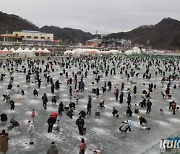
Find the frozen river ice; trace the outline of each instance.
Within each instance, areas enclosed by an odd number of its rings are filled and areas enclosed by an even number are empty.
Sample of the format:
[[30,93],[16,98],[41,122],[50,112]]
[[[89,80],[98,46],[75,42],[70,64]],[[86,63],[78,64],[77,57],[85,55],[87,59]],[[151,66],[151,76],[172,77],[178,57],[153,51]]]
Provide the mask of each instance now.
[[[42,76],[42,84],[39,90],[39,97],[34,98],[33,91],[37,86],[31,74],[31,81],[30,88],[27,86],[25,81],[26,73],[14,71],[12,75],[14,77],[13,88],[14,89],[19,85],[25,92],[23,99],[19,99],[18,94],[12,94],[11,97],[15,102],[15,111],[10,111],[10,104],[3,102],[3,95],[7,90],[7,86],[9,82],[10,75],[7,70],[7,66],[5,69],[1,68],[0,73],[5,73],[6,75],[4,81],[0,81],[0,113],[5,112],[8,116],[9,119],[13,117],[20,122],[20,130],[16,129],[8,131],[10,137],[8,154],[45,154],[52,140],[56,142],[60,154],[78,154],[78,145],[81,138],[84,137],[88,147],[87,146],[86,154],[93,154],[93,152],[100,144],[103,149],[103,154],[138,154],[142,153],[157,143],[162,139],[178,131],[180,127],[180,111],[176,110],[176,115],[172,115],[172,111],[169,108],[169,99],[163,98],[160,92],[164,92],[166,88],[167,82],[165,82],[163,88],[161,84],[162,75],[158,74],[156,77],[154,64],[150,69],[152,75],[151,79],[143,79],[143,75],[147,61],[139,63],[140,70],[135,70],[139,73],[139,77],[134,77],[127,80],[124,73],[120,75],[120,67],[116,67],[116,75],[109,75],[106,77],[103,72],[100,71],[99,75],[103,75],[99,83],[95,83],[95,76],[93,72],[95,68],[89,70],[88,73],[87,78],[84,78],[85,87],[85,91],[80,93],[81,98],[76,106],[74,113],[73,119],[69,119],[64,112],[60,119],[60,132],[47,133],[47,120],[50,114],[55,111],[58,111],[58,105],[61,101],[67,104],[71,101],[69,97],[69,87],[66,83],[66,75],[60,76],[59,73],[64,71],[58,64],[53,66],[55,71],[49,73],[55,82],[58,79],[61,83],[59,91],[55,90],[55,94],[60,96],[57,105],[50,102],[52,95],[50,89],[50,84],[46,85],[46,81],[44,80],[43,73],[39,74]],[[127,88],[131,89],[132,100],[131,105],[134,112],[134,104],[142,101],[141,94],[142,90],[147,89],[150,82],[157,85],[156,89],[151,94],[152,110],[150,114],[146,114],[146,107],[140,108],[140,113],[138,114],[133,113],[132,117],[130,117],[125,114],[127,107],[126,98],[127,94],[126,92]],[[87,133],[83,136],[79,135],[78,129],[75,122],[78,117],[81,110],[86,110],[89,94],[92,95],[92,111],[91,116],[85,116],[85,126],[87,129]],[[28,120],[31,120],[31,112],[33,108],[36,112],[35,123],[34,121],[35,128],[34,145],[29,145],[29,141],[27,135],[27,124]],[[121,83],[125,82],[124,97],[123,105],[116,101],[113,92],[114,86],[120,89]],[[120,133],[119,128],[122,121],[128,120],[128,119],[132,120],[134,127],[131,131],[126,134]],[[171,92],[173,93],[172,98],[177,102],[177,106],[180,106],[180,87],[173,88],[174,83],[179,84],[180,81],[172,81]],[[145,130],[140,127],[138,119],[139,114],[148,119],[148,125],[152,130]],[[104,81],[112,81],[112,90],[103,93],[101,88],[104,84]],[[95,112],[99,110],[98,105],[101,100],[105,100],[105,108],[100,110],[101,115],[100,118],[95,119]],[[41,96],[46,92],[49,99],[47,110],[43,109]],[[71,68],[66,69],[70,77],[72,77],[72,71],[76,72],[80,69],[73,64],[72,64]],[[98,98],[91,93],[93,87],[99,87],[100,91],[100,95]],[[119,118],[112,117],[112,110],[115,106],[119,111]],[[137,84],[137,94],[133,96],[133,90],[134,84],[129,83],[132,79]],[[40,66],[44,70],[47,60],[43,66],[40,62],[39,68]],[[0,126],[0,130],[8,128],[6,126]],[[124,58],[120,65],[121,67],[126,60]],[[109,60],[110,69],[114,67]],[[23,62],[23,66],[27,67],[27,62]],[[159,112],[161,107],[165,112]],[[160,68],[164,69],[162,62]],[[22,70],[22,64],[18,69]],[[74,96],[71,100],[75,102]],[[80,80],[80,76],[78,76],[78,80]],[[17,69],[14,64],[14,69]],[[91,85],[93,81],[95,84]]]

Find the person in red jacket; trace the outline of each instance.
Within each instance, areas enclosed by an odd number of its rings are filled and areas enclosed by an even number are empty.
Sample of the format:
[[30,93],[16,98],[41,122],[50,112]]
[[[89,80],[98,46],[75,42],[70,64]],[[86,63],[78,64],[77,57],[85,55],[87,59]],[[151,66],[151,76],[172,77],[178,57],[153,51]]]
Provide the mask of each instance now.
[[172,104],[171,104],[173,112],[172,116],[173,115],[175,115],[176,103],[174,100]]
[[34,121],[36,114],[33,108],[31,115],[33,121]]
[[87,147],[87,143],[86,145],[84,138],[82,138],[80,143],[79,146],[79,154],[85,154],[85,151]]

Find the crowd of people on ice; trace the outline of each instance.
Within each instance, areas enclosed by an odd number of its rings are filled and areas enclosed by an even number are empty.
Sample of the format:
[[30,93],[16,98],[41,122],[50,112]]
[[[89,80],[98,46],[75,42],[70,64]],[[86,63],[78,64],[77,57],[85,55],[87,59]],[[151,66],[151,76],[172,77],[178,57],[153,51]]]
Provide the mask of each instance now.
[[[132,130],[134,126],[133,122],[127,118],[136,114],[138,118],[140,126],[145,129],[150,130],[150,126],[145,116],[140,114],[140,110],[146,108],[146,114],[151,114],[152,107],[156,108],[151,99],[151,96],[154,92],[159,92],[159,95],[165,99],[169,99],[169,110],[174,116],[179,108],[179,102],[174,100],[172,90],[178,90],[180,86],[180,66],[178,58],[168,57],[162,57],[160,58],[148,56],[130,57],[121,57],[115,56],[111,57],[105,56],[100,57],[92,56],[84,56],[80,57],[66,57],[42,59],[10,59],[2,60],[0,64],[1,69],[0,76],[0,84],[9,78],[9,82],[7,85],[7,89],[2,89],[3,93],[3,102],[9,104],[10,110],[14,111],[17,109],[15,100],[13,100],[12,95],[16,94],[19,100],[23,99],[27,91],[32,94],[32,98],[40,98],[42,101],[42,108],[47,111],[50,101],[53,104],[57,104],[57,110],[47,117],[47,123],[48,125],[47,132],[52,134],[53,130],[60,131],[60,122],[61,116],[65,114],[71,119],[73,120],[74,110],[76,110],[76,106],[82,106],[79,102],[86,88],[91,91],[87,97],[83,96],[87,101],[87,110],[81,110],[75,124],[76,124],[80,135],[85,135],[88,128],[85,128],[85,124],[87,116],[91,115],[94,104],[92,104],[92,100],[98,98],[103,94],[113,92],[115,100],[121,104],[126,103],[127,107],[126,112],[127,120],[123,121],[118,128],[120,132],[125,133]],[[27,123],[27,131],[30,145],[34,145],[34,132],[35,126],[34,122],[36,118],[36,109],[32,109],[31,118]],[[69,104],[61,100],[58,92],[61,88],[62,81],[60,77],[65,76],[66,80],[66,88],[69,93]],[[9,137],[5,130],[2,130],[0,137],[0,152],[7,152],[8,150],[8,143]],[[24,79],[28,89],[23,89],[21,85],[14,85],[14,80],[16,80],[15,73],[19,73],[24,74]],[[110,80],[101,81],[102,78],[108,76],[119,76],[119,78],[126,78],[126,82],[122,82],[117,85]],[[145,81],[149,81],[148,88],[141,91],[138,89],[138,85],[135,80],[140,77]],[[106,100],[101,100],[98,104],[99,111],[94,113],[96,118],[101,116],[101,110],[106,109]],[[21,124],[16,119],[11,117],[9,126],[7,126],[7,132]],[[53,140],[46,154],[54,154],[58,153],[58,148]],[[1,114],[1,123],[4,125],[8,125],[8,113],[6,113],[2,110],[0,110]],[[79,154],[84,154],[87,147],[84,138],[82,138],[79,147]],[[94,88],[90,89],[86,85],[87,83],[83,80],[91,73],[94,78],[91,79],[93,87]],[[161,78],[161,87],[159,91],[157,91],[157,84],[150,81],[152,77],[157,77]],[[119,118],[121,115],[117,107],[112,107],[112,117]],[[132,98],[138,94],[142,95],[141,96],[142,101],[132,104]],[[50,86],[50,92],[53,96],[48,98],[47,91],[41,88],[43,86],[41,85]],[[59,76],[57,81],[54,79],[53,72],[58,72]],[[125,88],[128,81],[134,88]],[[101,149],[96,149],[94,153],[100,154]],[[33,91],[29,90],[33,83],[37,85],[33,87]],[[164,108],[159,108],[160,113],[164,111]],[[43,91],[44,95],[39,95],[40,91]],[[101,87],[97,85],[101,82]],[[145,85],[144,82],[141,84]]]

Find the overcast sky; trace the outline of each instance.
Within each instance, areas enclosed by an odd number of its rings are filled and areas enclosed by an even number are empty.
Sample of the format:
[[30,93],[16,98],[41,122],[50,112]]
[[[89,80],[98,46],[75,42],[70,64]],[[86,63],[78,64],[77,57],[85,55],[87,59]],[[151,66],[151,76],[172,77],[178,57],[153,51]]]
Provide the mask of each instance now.
[[94,33],[98,30],[98,33],[105,34],[115,32],[129,31],[142,25],[150,25],[155,24],[164,18],[169,17],[180,20],[180,0],[0,0],[0,11],[10,14],[15,14],[30,21],[40,27],[45,25],[49,25],[57,26],[62,28],[67,27],[79,29],[89,32]]

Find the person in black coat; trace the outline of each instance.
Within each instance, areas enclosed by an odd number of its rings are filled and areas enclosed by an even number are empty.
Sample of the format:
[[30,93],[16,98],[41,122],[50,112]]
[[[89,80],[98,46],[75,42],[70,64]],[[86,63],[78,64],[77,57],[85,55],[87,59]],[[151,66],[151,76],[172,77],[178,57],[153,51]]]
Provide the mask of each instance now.
[[71,99],[72,96],[72,87],[70,85],[69,90],[69,95]]
[[130,107],[128,107],[126,113],[126,115],[132,116],[132,113],[134,112],[132,112]]
[[41,83],[42,82],[41,79],[36,80],[38,81],[38,89],[40,89]]
[[54,84],[52,82],[51,87],[51,93],[54,94]]
[[134,94],[138,93],[137,92],[137,86],[135,85],[133,89]]
[[58,111],[59,115],[62,115],[62,112],[64,112],[64,105],[62,101],[59,105]]
[[68,110],[66,114],[67,114],[67,115],[70,119],[74,119],[72,118],[73,114],[73,110],[71,109],[69,110]]
[[70,109],[75,110],[75,106],[76,106],[74,102],[70,102],[69,107]]
[[139,117],[139,121],[141,126],[146,127],[147,125],[147,121],[144,117],[140,116]]
[[122,83],[121,86],[121,91],[124,90],[124,83]]
[[44,93],[44,95],[42,97],[43,105],[44,109],[47,109],[47,105],[48,99],[46,93]]
[[34,89],[33,92],[34,97],[37,96],[38,96],[38,92],[37,89]]
[[129,108],[131,105],[131,95],[129,93],[127,97],[127,102]]
[[123,104],[123,96],[124,96],[123,92],[121,92],[119,98],[121,99],[119,100],[121,104],[122,102]]
[[55,103],[56,105],[57,101],[56,96],[53,96],[52,99],[52,103]]
[[55,122],[55,120],[52,116],[51,114],[47,121],[48,125],[48,133],[52,132],[53,126]]
[[84,125],[84,119],[81,118],[81,115],[76,121],[76,125],[78,126],[79,134],[84,135],[83,131]]
[[90,115],[91,114],[91,110],[92,106],[90,101],[87,105],[87,115]]
[[146,114],[149,114],[151,111],[152,102],[149,100],[147,102],[147,109]]
[[97,88],[96,91],[96,96],[98,97],[100,95],[99,90],[99,88]]
[[12,110],[16,109],[15,108],[15,102],[12,100],[10,100],[11,111]]
[[119,89],[116,89],[116,93],[115,94],[116,100],[118,100],[119,93]]
[[111,90],[112,86],[112,84],[109,80],[108,83],[109,90]]
[[102,108],[100,109],[105,108],[105,101],[103,99],[99,104],[99,107]]
[[113,116],[114,116],[118,117],[119,115],[118,116],[118,111],[114,106],[113,108],[113,113],[112,111]]
[[59,90],[60,86],[59,87],[60,84],[58,79],[55,83],[55,89],[58,90]]

